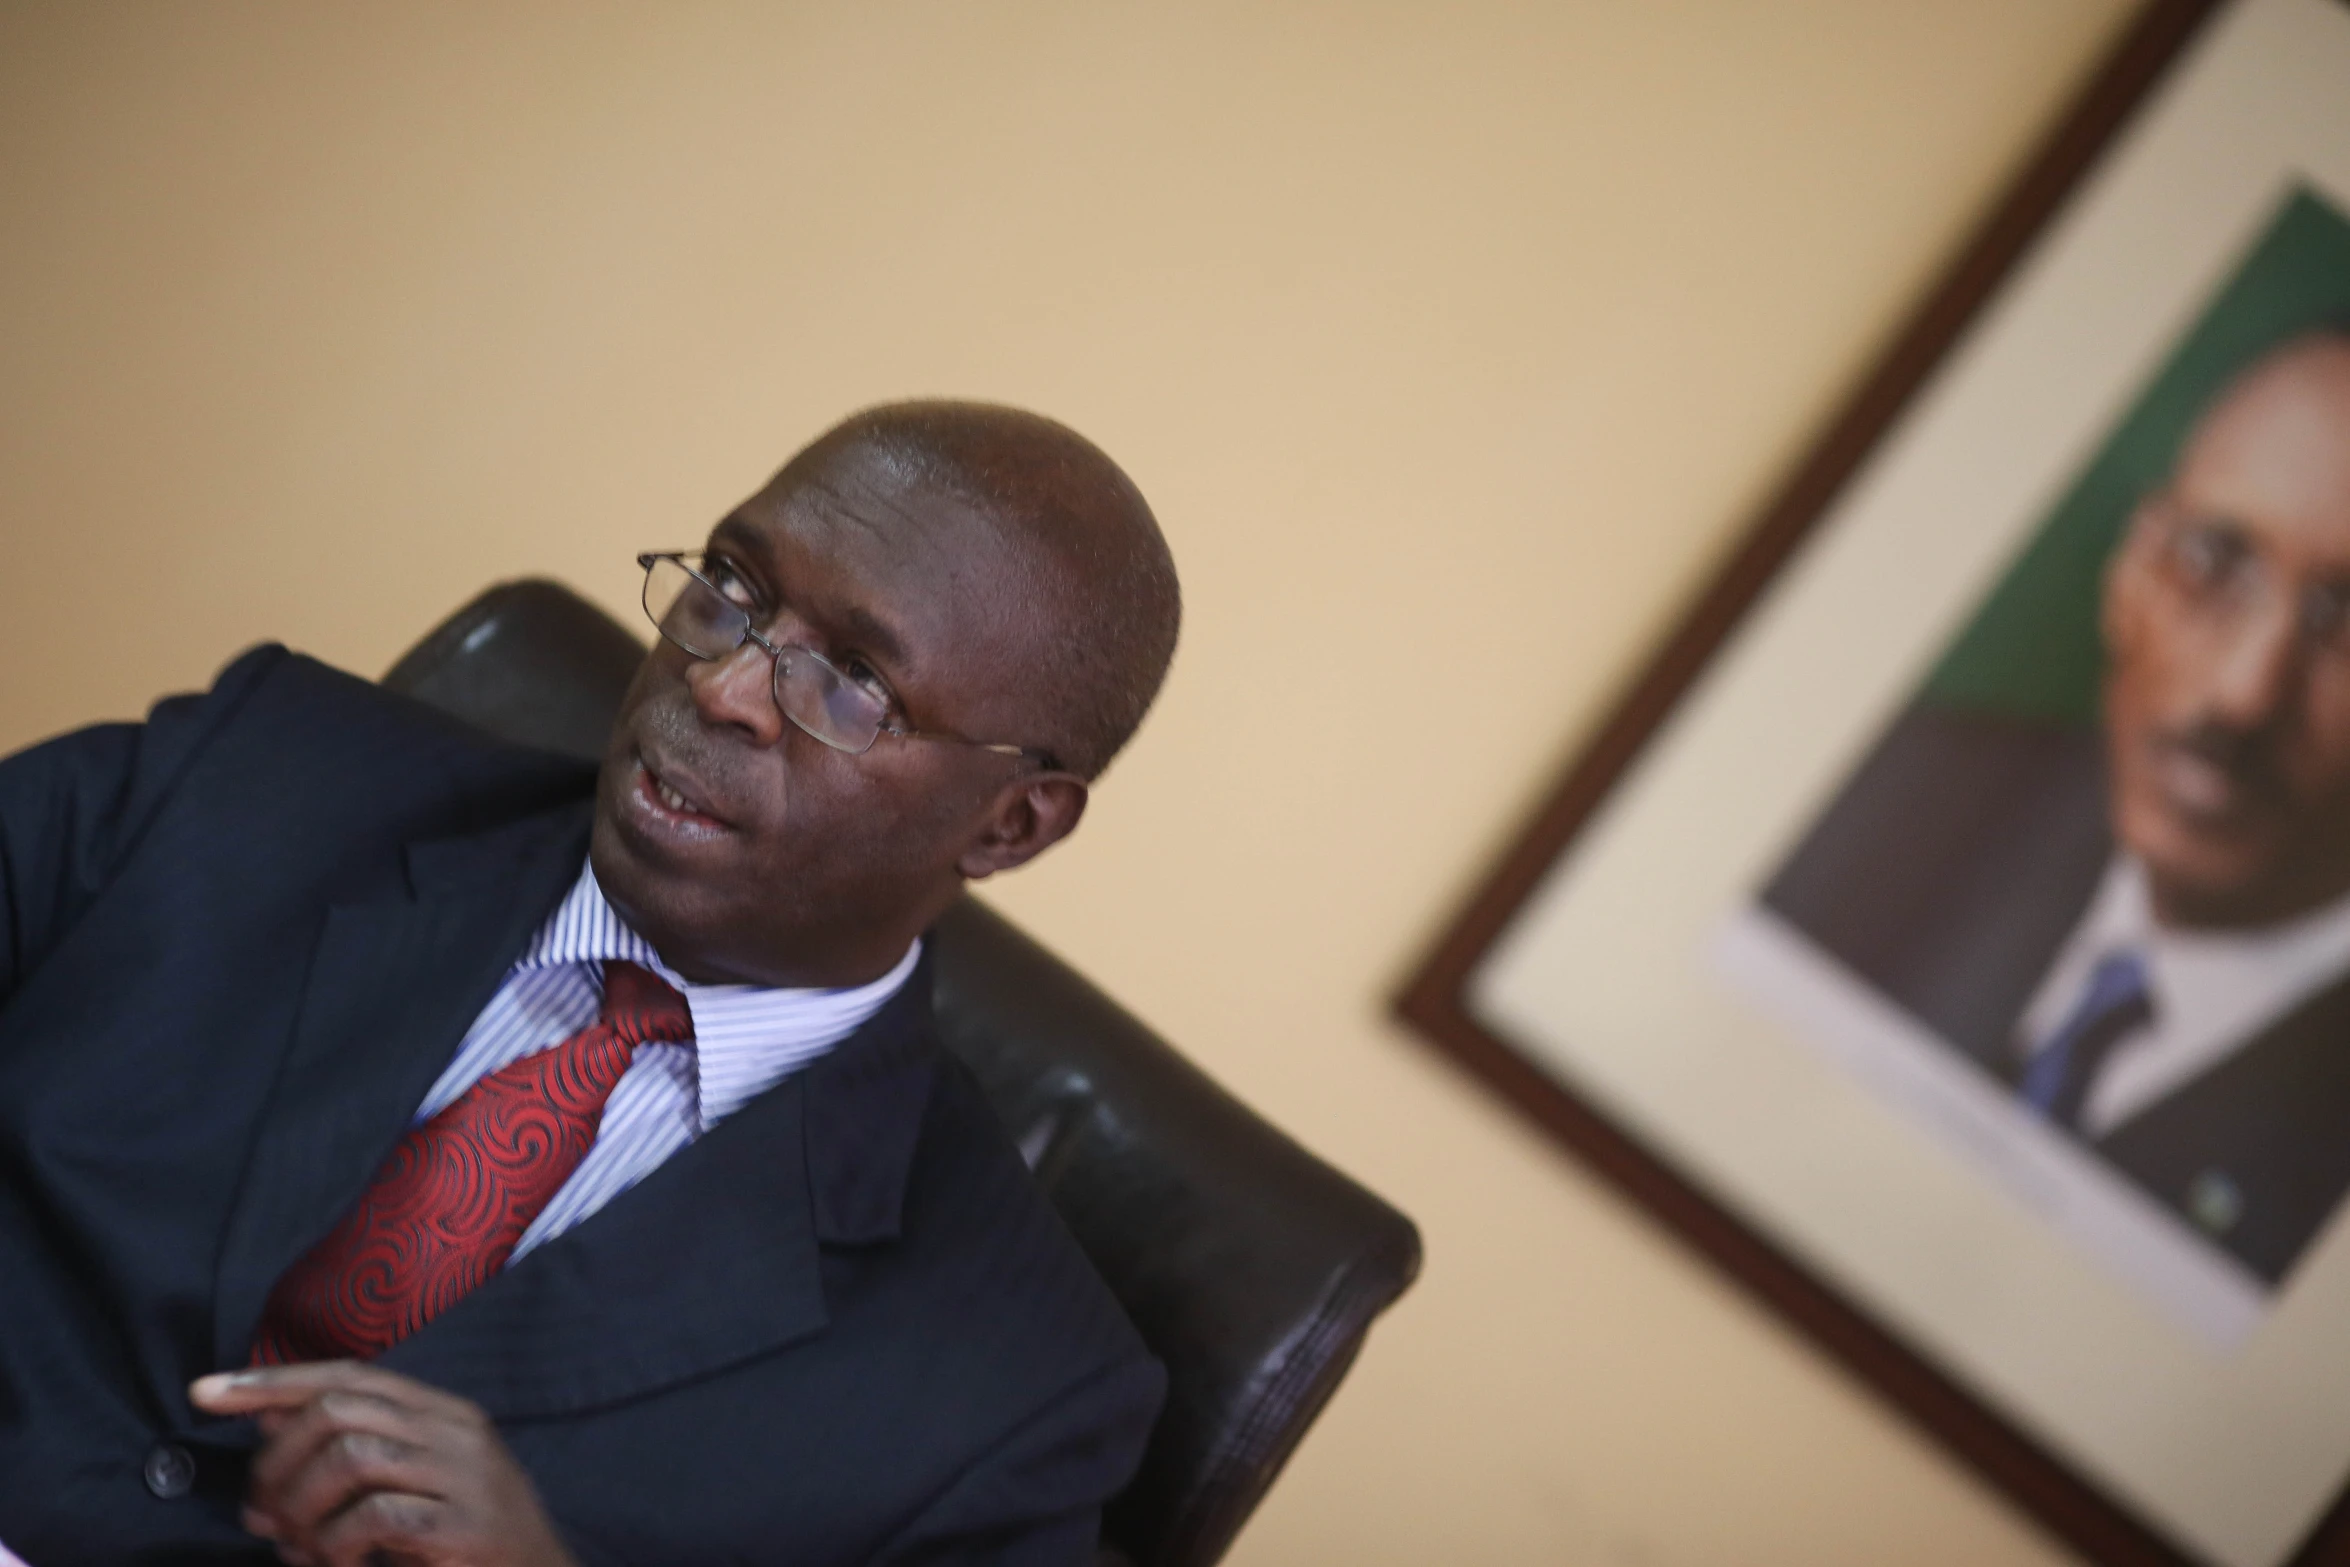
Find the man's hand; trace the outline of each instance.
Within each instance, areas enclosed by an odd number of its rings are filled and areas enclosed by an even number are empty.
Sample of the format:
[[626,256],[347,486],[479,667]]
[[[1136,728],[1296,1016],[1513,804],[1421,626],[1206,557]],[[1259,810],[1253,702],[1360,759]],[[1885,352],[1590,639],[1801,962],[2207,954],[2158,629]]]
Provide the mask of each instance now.
[[298,1567],[365,1567],[384,1561],[428,1567],[574,1567],[526,1477],[485,1415],[468,1402],[410,1379],[353,1361],[252,1369],[203,1377],[189,1388],[195,1405],[213,1414],[254,1416],[265,1440],[252,1465],[244,1523]]

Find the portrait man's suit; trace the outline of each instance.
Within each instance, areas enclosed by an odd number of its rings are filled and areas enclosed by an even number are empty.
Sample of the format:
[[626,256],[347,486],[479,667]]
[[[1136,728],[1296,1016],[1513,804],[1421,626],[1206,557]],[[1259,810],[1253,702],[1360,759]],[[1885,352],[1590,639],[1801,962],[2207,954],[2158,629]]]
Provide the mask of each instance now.
[[[2012,1084],[2020,1068],[2016,1025],[2058,951],[2085,911],[2113,852],[2102,749],[2096,732],[1917,703],[1899,718],[1767,887],[1762,901],[1835,959],[2001,1081]],[[2205,1232],[2266,1281],[2279,1282],[2350,1186],[2350,975],[2312,995],[2221,1062],[2091,1140],[2098,1154],[2195,1224],[2197,1183],[2223,1176],[2239,1200],[2232,1222]]]
[[[502,746],[377,688],[273,648],[234,663],[209,694],[165,702],[146,723],[86,730],[0,763],[0,1538],[38,1564],[274,1560],[236,1522],[249,1427],[192,1416],[184,1387],[196,1373],[243,1364],[269,1288],[361,1192],[517,953],[579,874],[594,777],[578,764]],[[580,1226],[528,1255],[380,1358],[380,1364],[471,1398],[491,1415],[584,1562],[1081,1561],[1090,1555],[1097,1506],[1136,1465],[1161,1392],[1161,1372],[1027,1177],[972,1081],[933,1045],[926,968],[849,1041],[739,1111]],[[187,1495],[158,1495],[149,1460],[175,1444],[197,1460]]]

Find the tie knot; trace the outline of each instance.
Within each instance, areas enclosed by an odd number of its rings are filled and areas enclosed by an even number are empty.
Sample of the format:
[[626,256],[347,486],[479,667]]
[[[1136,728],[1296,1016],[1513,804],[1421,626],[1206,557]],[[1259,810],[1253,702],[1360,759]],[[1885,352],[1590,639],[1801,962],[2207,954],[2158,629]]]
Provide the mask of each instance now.
[[2068,1127],[2078,1126],[2092,1084],[2119,1043],[2154,1017],[2145,955],[2127,948],[2107,955],[2095,966],[2076,1005],[2059,1026],[2023,1064],[2019,1087],[2023,1097],[2046,1117]]
[[2105,956],[2092,971],[2079,1013],[2099,1015],[2124,1009],[2134,1013],[2142,1009],[2151,1012],[2148,975],[2145,960],[2137,950],[2125,948]]
[[693,1038],[693,1023],[686,1000],[675,988],[643,966],[624,960],[608,960],[604,965],[604,990],[600,1022],[631,1047],[649,1041],[683,1041]]

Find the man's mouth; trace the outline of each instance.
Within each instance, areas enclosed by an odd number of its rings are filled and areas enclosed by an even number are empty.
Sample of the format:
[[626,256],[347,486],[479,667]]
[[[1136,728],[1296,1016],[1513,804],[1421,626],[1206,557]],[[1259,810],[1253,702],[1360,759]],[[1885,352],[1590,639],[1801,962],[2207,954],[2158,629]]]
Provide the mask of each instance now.
[[708,806],[699,784],[681,771],[664,772],[640,751],[638,757],[637,793],[640,805],[665,826],[702,832],[729,830],[730,824]]
[[656,776],[648,774],[652,781],[656,793],[663,802],[677,812],[695,812],[695,807],[690,804],[684,795]]
[[2161,745],[2154,750],[2154,767],[2164,794],[2181,814],[2194,819],[2213,820],[2230,815],[2242,792],[2233,773],[2213,759],[2183,746]]
[[2222,827],[2267,803],[2273,791],[2265,786],[2270,782],[2247,744],[2222,742],[2216,737],[2192,734],[2159,736],[2149,748],[2153,774],[2164,798],[2179,816],[2212,827]]

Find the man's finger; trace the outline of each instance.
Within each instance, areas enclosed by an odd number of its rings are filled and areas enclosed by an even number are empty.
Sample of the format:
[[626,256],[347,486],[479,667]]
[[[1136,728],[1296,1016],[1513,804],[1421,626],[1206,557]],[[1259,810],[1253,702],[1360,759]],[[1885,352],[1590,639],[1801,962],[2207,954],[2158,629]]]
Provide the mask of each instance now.
[[208,1412],[226,1415],[253,1414],[272,1409],[289,1409],[302,1405],[329,1391],[369,1391],[366,1375],[373,1370],[354,1362],[338,1361],[250,1369],[209,1375],[197,1379],[188,1386],[192,1403]]
[[326,1392],[345,1392],[368,1395],[405,1408],[446,1410],[460,1405],[452,1395],[365,1363],[345,1360],[256,1368],[208,1375],[190,1383],[189,1394],[196,1406],[213,1414],[240,1415],[296,1407]]
[[419,1496],[380,1492],[363,1499],[334,1516],[315,1535],[314,1554],[330,1567],[369,1567],[379,1552],[394,1558],[426,1559],[442,1554],[433,1547],[446,1544],[445,1504]]
[[402,1442],[365,1433],[342,1432],[312,1450],[306,1462],[289,1475],[273,1503],[254,1498],[253,1505],[267,1512],[280,1542],[310,1548],[314,1554],[331,1554],[322,1538],[338,1516],[379,1496],[404,1496],[437,1503],[443,1500],[449,1477],[433,1456]]
[[300,1409],[278,1416],[278,1428],[267,1433],[267,1440],[254,1459],[248,1479],[248,1501],[274,1516],[284,1510],[286,1490],[297,1472],[312,1461],[319,1450],[340,1437],[351,1436],[415,1447],[423,1445],[422,1422],[416,1414],[372,1396],[330,1391],[316,1396]]

